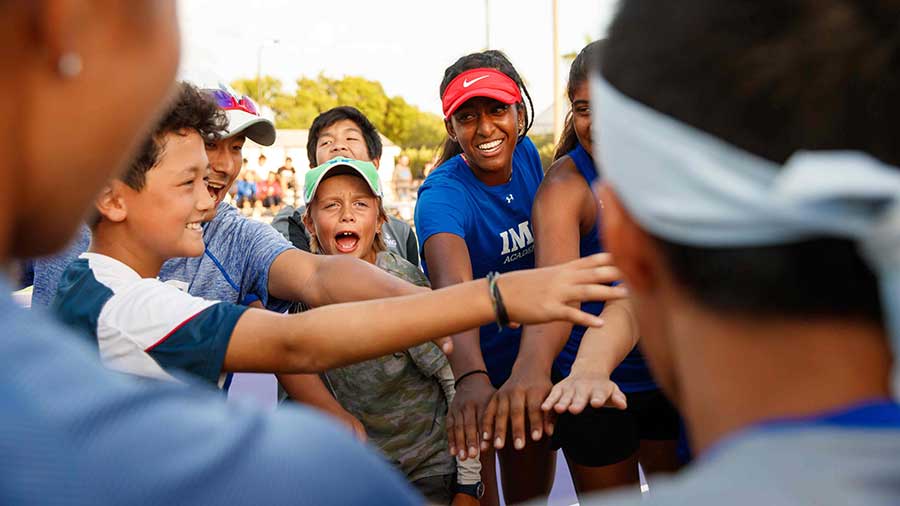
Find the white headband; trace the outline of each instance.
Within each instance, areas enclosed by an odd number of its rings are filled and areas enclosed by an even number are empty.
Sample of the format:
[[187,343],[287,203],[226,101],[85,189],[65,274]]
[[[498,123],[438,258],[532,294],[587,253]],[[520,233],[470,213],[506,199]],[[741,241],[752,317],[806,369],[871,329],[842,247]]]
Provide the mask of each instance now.
[[[823,236],[855,240],[862,255],[879,278],[883,310],[895,357],[900,356],[900,170],[859,151],[797,151],[783,166],[761,158],[629,98],[599,76],[592,76],[592,95],[598,106],[593,108],[594,139],[598,139],[595,157],[600,163],[604,179],[612,186],[635,220],[650,233],[673,242],[711,248],[786,244]],[[900,393],[900,374],[894,369],[894,395]]]

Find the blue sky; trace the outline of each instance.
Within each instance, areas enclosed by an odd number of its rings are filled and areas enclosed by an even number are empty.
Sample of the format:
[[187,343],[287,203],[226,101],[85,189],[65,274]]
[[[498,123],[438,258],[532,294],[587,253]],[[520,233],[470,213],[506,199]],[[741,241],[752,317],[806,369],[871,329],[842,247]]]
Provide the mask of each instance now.
[[[323,71],[328,76],[359,75],[382,82],[389,96],[398,95],[427,111],[440,112],[438,87],[445,68],[461,55],[483,49],[485,42],[485,0],[451,0],[444,2],[429,0],[332,0],[318,1],[296,0],[179,0],[183,51],[181,77],[204,84],[255,76],[260,45],[273,38],[279,39],[279,45],[267,45],[262,51],[262,73],[277,76],[290,87],[297,76],[304,75],[312,77]],[[552,0],[486,0],[489,6],[491,47],[505,51],[527,83],[538,112],[552,104]],[[604,33],[615,5],[615,0],[559,0],[560,53],[576,52],[584,46],[587,37],[598,38]],[[568,69],[561,65],[560,78],[563,84]]]

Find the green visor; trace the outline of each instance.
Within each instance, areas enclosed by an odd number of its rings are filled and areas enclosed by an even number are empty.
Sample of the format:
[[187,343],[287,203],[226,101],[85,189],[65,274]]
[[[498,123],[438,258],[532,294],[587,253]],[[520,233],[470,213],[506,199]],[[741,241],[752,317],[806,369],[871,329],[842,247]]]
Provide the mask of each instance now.
[[333,176],[336,170],[339,173],[356,174],[360,175],[368,184],[374,195],[380,198],[384,196],[381,187],[376,167],[370,162],[361,161],[343,157],[337,157],[326,162],[309,171],[305,176],[304,185],[304,193],[305,203],[309,204],[312,200],[320,183],[331,172]]

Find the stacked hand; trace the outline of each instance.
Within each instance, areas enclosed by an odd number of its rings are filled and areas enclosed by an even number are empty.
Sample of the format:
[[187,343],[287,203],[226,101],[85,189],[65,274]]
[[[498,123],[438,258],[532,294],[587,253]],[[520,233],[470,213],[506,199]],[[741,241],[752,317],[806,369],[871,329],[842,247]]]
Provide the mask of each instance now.
[[549,375],[530,372],[520,373],[514,368],[510,377],[493,396],[487,406],[482,421],[482,438],[481,449],[486,450],[491,443],[497,449],[502,449],[506,442],[507,428],[510,426],[514,449],[523,449],[526,442],[526,416],[532,441],[539,441],[545,432],[552,435],[552,414],[543,412],[540,407],[552,386]]
[[447,431],[450,452],[461,460],[478,457],[480,441],[478,430],[487,405],[496,390],[490,383],[488,376],[483,374],[477,374],[466,377],[458,384],[455,396],[448,411],[447,420]]
[[616,384],[610,380],[608,374],[592,371],[580,371],[573,369],[570,375],[554,386],[540,408],[547,414],[555,413],[561,414],[567,411],[576,415],[582,412],[589,403],[593,408],[608,407],[624,410],[627,406],[626,397]]

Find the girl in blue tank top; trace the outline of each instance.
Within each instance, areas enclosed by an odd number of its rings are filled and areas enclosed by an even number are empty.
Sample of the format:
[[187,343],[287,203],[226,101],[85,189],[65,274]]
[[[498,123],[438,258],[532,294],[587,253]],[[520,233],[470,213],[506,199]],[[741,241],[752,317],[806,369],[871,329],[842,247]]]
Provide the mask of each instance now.
[[[639,334],[628,299],[581,305],[585,311],[602,315],[606,325],[593,329],[559,323],[527,327],[524,331],[521,348],[510,379],[504,387],[510,390],[510,404],[514,406],[517,389],[525,392],[524,412],[528,414],[536,410],[528,397],[549,393],[542,405],[548,414],[561,413],[552,427],[552,448],[563,448],[579,495],[614,486],[630,485],[639,488],[638,460],[647,473],[673,470],[678,466],[677,451],[679,416],[657,387],[636,345]],[[588,62],[599,56],[603,45],[598,40],[584,48],[573,63],[569,74],[568,95],[572,105],[552,164],[536,196],[533,212],[537,267],[552,265],[603,251],[599,228],[600,214],[591,188],[599,177],[591,153],[591,108],[587,75]],[[578,356],[570,370],[557,368],[558,361],[547,376],[547,358],[560,351],[566,356]],[[551,391],[551,378],[558,385]]]

